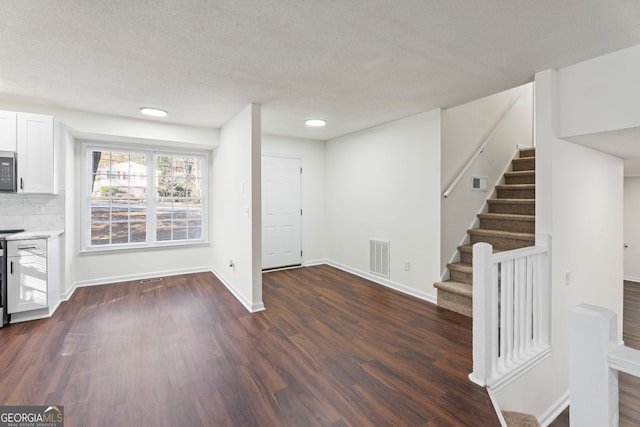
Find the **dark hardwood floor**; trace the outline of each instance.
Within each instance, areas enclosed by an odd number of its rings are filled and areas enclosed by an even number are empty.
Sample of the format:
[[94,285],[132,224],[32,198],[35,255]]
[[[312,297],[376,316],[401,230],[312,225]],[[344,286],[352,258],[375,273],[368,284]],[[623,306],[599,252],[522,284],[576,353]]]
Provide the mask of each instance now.
[[[625,281],[624,286],[623,325],[623,339],[626,346],[640,350],[640,283]],[[619,373],[619,426],[623,427],[640,426],[640,378],[635,377],[624,373]],[[554,422],[549,425],[552,427],[569,427],[570,416],[568,407]]]
[[452,426],[499,426],[486,390],[471,383],[466,376],[471,370],[471,320],[465,317],[324,265],[263,274],[265,311],[250,315],[210,272],[165,278],[162,282],[142,283],[136,282],[81,288],[49,319],[12,325],[0,330],[0,405],[64,404],[66,426]]

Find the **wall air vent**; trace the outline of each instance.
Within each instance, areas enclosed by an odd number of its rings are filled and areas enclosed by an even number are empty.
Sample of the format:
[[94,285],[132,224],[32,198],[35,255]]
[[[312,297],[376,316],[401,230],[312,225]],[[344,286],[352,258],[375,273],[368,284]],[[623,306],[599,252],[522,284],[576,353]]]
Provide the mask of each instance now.
[[473,176],[472,179],[472,190],[481,191],[486,191],[487,189],[487,177],[481,177]]
[[390,242],[385,240],[370,239],[370,272],[382,277],[389,278],[390,276]]

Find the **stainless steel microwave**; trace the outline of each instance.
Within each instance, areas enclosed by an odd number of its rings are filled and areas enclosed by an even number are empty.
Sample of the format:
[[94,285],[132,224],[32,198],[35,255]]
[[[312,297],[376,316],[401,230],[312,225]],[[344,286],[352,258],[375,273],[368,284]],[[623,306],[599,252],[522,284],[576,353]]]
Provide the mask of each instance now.
[[0,192],[17,192],[17,157],[15,152],[0,151]]

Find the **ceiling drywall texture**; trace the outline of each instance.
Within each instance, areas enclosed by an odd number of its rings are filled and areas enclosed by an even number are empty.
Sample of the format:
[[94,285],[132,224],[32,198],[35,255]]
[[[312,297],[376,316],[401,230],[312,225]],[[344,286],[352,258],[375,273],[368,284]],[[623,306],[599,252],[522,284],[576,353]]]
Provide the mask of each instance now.
[[[3,0],[0,33],[0,98],[137,118],[140,106],[154,106],[168,110],[170,122],[219,128],[251,102],[262,104],[263,132],[324,140],[439,107],[450,107],[528,82],[536,71],[560,67],[640,43],[640,1],[632,0],[481,0],[340,0],[328,1],[274,0],[121,0],[99,1],[73,0]],[[323,129],[306,129],[302,122],[308,118],[325,118],[329,124]]]

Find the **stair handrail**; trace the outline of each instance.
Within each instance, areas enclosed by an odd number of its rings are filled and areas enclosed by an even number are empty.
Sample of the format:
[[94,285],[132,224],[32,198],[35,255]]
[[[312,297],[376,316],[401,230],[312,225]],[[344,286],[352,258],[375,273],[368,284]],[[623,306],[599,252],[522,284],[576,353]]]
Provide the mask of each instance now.
[[479,147],[456,176],[444,193],[442,197],[447,198],[459,182],[475,161],[483,152],[500,123],[501,123],[509,112],[520,98],[520,96],[514,97],[514,99],[494,124],[490,131],[482,141]]

